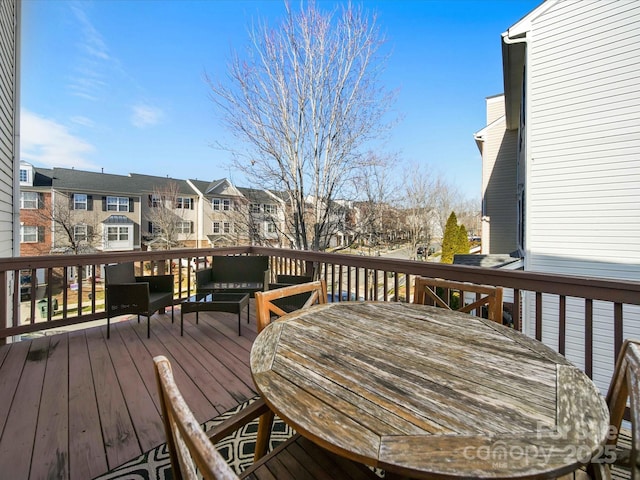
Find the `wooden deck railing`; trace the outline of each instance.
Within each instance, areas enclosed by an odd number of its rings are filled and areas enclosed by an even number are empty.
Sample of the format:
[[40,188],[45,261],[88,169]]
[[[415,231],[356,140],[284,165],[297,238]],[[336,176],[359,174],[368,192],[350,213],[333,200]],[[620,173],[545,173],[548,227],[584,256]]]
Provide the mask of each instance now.
[[[629,336],[640,323],[640,282],[619,281],[603,279],[451,265],[386,258],[291,250],[262,247],[232,247],[211,249],[191,249],[149,252],[127,252],[90,255],[25,257],[0,259],[0,305],[13,304],[13,315],[9,318],[5,309],[0,314],[0,339],[22,334],[105,318],[101,274],[104,264],[133,261],[143,274],[158,274],[171,271],[176,279],[176,299],[186,298],[193,289],[192,259],[228,254],[259,254],[270,256],[273,278],[277,274],[315,273],[326,280],[330,299],[336,301],[353,300],[410,301],[413,278],[417,275],[505,287],[506,310],[512,314],[514,327],[548,344],[563,354],[572,353],[571,360],[580,365],[590,377],[598,367],[594,363],[594,332],[598,331],[598,342],[611,346],[606,356],[613,362],[625,336]],[[41,280],[38,288],[33,288],[28,301],[21,301],[20,287],[12,288],[11,281],[19,282],[21,271]]]

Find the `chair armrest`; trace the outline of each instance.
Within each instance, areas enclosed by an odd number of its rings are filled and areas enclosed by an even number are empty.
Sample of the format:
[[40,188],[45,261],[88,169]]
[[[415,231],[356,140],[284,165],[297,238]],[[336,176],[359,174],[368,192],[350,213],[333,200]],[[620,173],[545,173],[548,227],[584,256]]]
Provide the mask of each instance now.
[[248,406],[221,423],[206,433],[213,443],[216,443],[227,436],[253,420],[268,412],[269,408],[261,397]]
[[268,290],[269,283],[271,280],[270,269],[268,269],[264,271],[263,286],[262,290],[264,291]]
[[173,292],[174,288],[174,279],[173,275],[158,275],[156,276],[148,276],[136,277],[136,281],[142,283],[149,283],[149,292]]
[[212,277],[212,272],[214,271],[211,268],[207,269],[197,270],[195,273],[196,282],[196,286],[198,286],[203,285],[210,282]]
[[141,310],[147,310],[149,302],[149,287],[148,283],[136,282],[138,283],[112,284],[106,285],[106,301],[108,310],[118,310],[132,307],[133,306],[139,306]]

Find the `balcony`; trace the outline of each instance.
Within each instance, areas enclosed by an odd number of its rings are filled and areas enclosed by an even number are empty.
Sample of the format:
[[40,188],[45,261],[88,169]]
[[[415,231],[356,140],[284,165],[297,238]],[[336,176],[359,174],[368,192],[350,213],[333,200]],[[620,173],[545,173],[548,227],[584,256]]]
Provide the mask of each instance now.
[[[391,259],[254,247],[118,253],[95,255],[31,257],[0,259],[0,304],[13,304],[13,316],[0,321],[0,336],[6,344],[0,347],[0,471],[9,478],[94,478],[165,442],[151,359],[155,355],[164,354],[173,362],[176,377],[199,421],[204,422],[256,395],[249,369],[249,352],[256,335],[253,299],[250,306],[251,320],[247,326],[243,315],[242,336],[237,336],[237,316],[224,313],[203,313],[197,326],[192,314],[185,318],[185,336],[180,337],[178,311],[173,325],[170,315],[153,315],[150,340],[146,338],[146,322],[138,323],[135,318],[112,323],[111,339],[107,340],[101,273],[104,264],[131,261],[146,275],[171,271],[176,279],[175,298],[186,298],[193,289],[192,259],[224,254],[261,254],[270,256],[272,275],[315,271],[326,280],[330,297],[342,302],[357,299],[388,301],[410,301],[413,277],[417,275],[504,286],[506,309],[511,313],[514,327],[551,345],[590,375],[603,390],[607,387],[615,357],[624,337],[632,335],[639,319],[640,283],[465,267]],[[15,288],[12,296],[7,296],[11,282],[22,274],[32,277],[30,294],[21,297],[21,288]]]

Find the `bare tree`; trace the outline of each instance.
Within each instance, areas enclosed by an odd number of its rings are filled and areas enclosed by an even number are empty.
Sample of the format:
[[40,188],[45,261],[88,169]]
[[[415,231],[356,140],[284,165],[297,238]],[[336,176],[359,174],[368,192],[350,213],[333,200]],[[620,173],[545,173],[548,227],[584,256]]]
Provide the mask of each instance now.
[[380,53],[383,42],[373,19],[369,20],[363,11],[350,5],[343,7],[340,14],[320,12],[314,2],[309,2],[301,11],[295,12],[286,4],[286,17],[278,29],[272,30],[265,25],[253,28],[250,34],[250,47],[246,59],[236,55],[229,67],[229,84],[215,83],[207,78],[212,91],[212,99],[221,109],[223,120],[238,141],[230,150],[234,153],[235,165],[254,184],[284,192],[288,207],[287,235],[298,249],[321,249],[340,223],[336,221],[342,214],[335,200],[341,198],[343,189],[360,170],[367,165],[368,157],[362,150],[367,143],[378,138],[389,126],[382,121],[396,95],[384,91],[377,83],[386,59]]
[[434,198],[438,184],[438,179],[433,176],[430,171],[428,166],[424,165],[413,164],[407,168],[404,177],[405,179],[403,188],[405,196],[403,201],[402,208],[405,213],[405,222],[409,244],[412,250],[412,257],[415,258],[418,245],[423,244],[429,245],[432,235],[432,224],[434,220]]
[[151,235],[164,250],[168,250],[182,245],[182,241],[186,239],[193,233],[191,230],[185,231],[185,209],[178,208],[178,201],[181,196],[180,188],[177,182],[171,181],[161,186],[155,187],[153,193],[149,199],[149,207],[145,214],[147,219],[152,225],[152,230]]
[[56,191],[50,201],[44,203],[36,212],[39,222],[44,225],[51,225],[53,230],[55,242],[52,246],[52,252],[79,254],[94,251],[100,239],[99,223],[98,216],[91,206],[92,199],[88,199],[87,210],[74,210],[68,197]]
[[376,246],[389,243],[395,236],[396,220],[393,195],[397,190],[389,175],[391,160],[387,158],[383,158],[374,154],[370,154],[370,163],[362,169],[354,179],[354,187],[360,200],[356,204],[357,217],[354,221],[356,234],[353,240],[355,242],[362,239],[370,246]]

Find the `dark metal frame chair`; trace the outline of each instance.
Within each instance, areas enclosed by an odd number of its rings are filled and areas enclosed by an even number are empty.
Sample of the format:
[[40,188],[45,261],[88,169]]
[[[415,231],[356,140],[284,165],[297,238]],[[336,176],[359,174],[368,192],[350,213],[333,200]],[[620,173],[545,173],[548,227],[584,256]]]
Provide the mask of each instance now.
[[174,320],[174,282],[173,275],[141,276],[135,276],[133,262],[123,263],[105,266],[105,287],[107,318],[107,338],[110,338],[110,318],[125,314],[137,314],[139,323],[141,313],[147,317],[147,337],[150,338],[150,318],[153,313],[171,305],[171,312],[172,324]]

